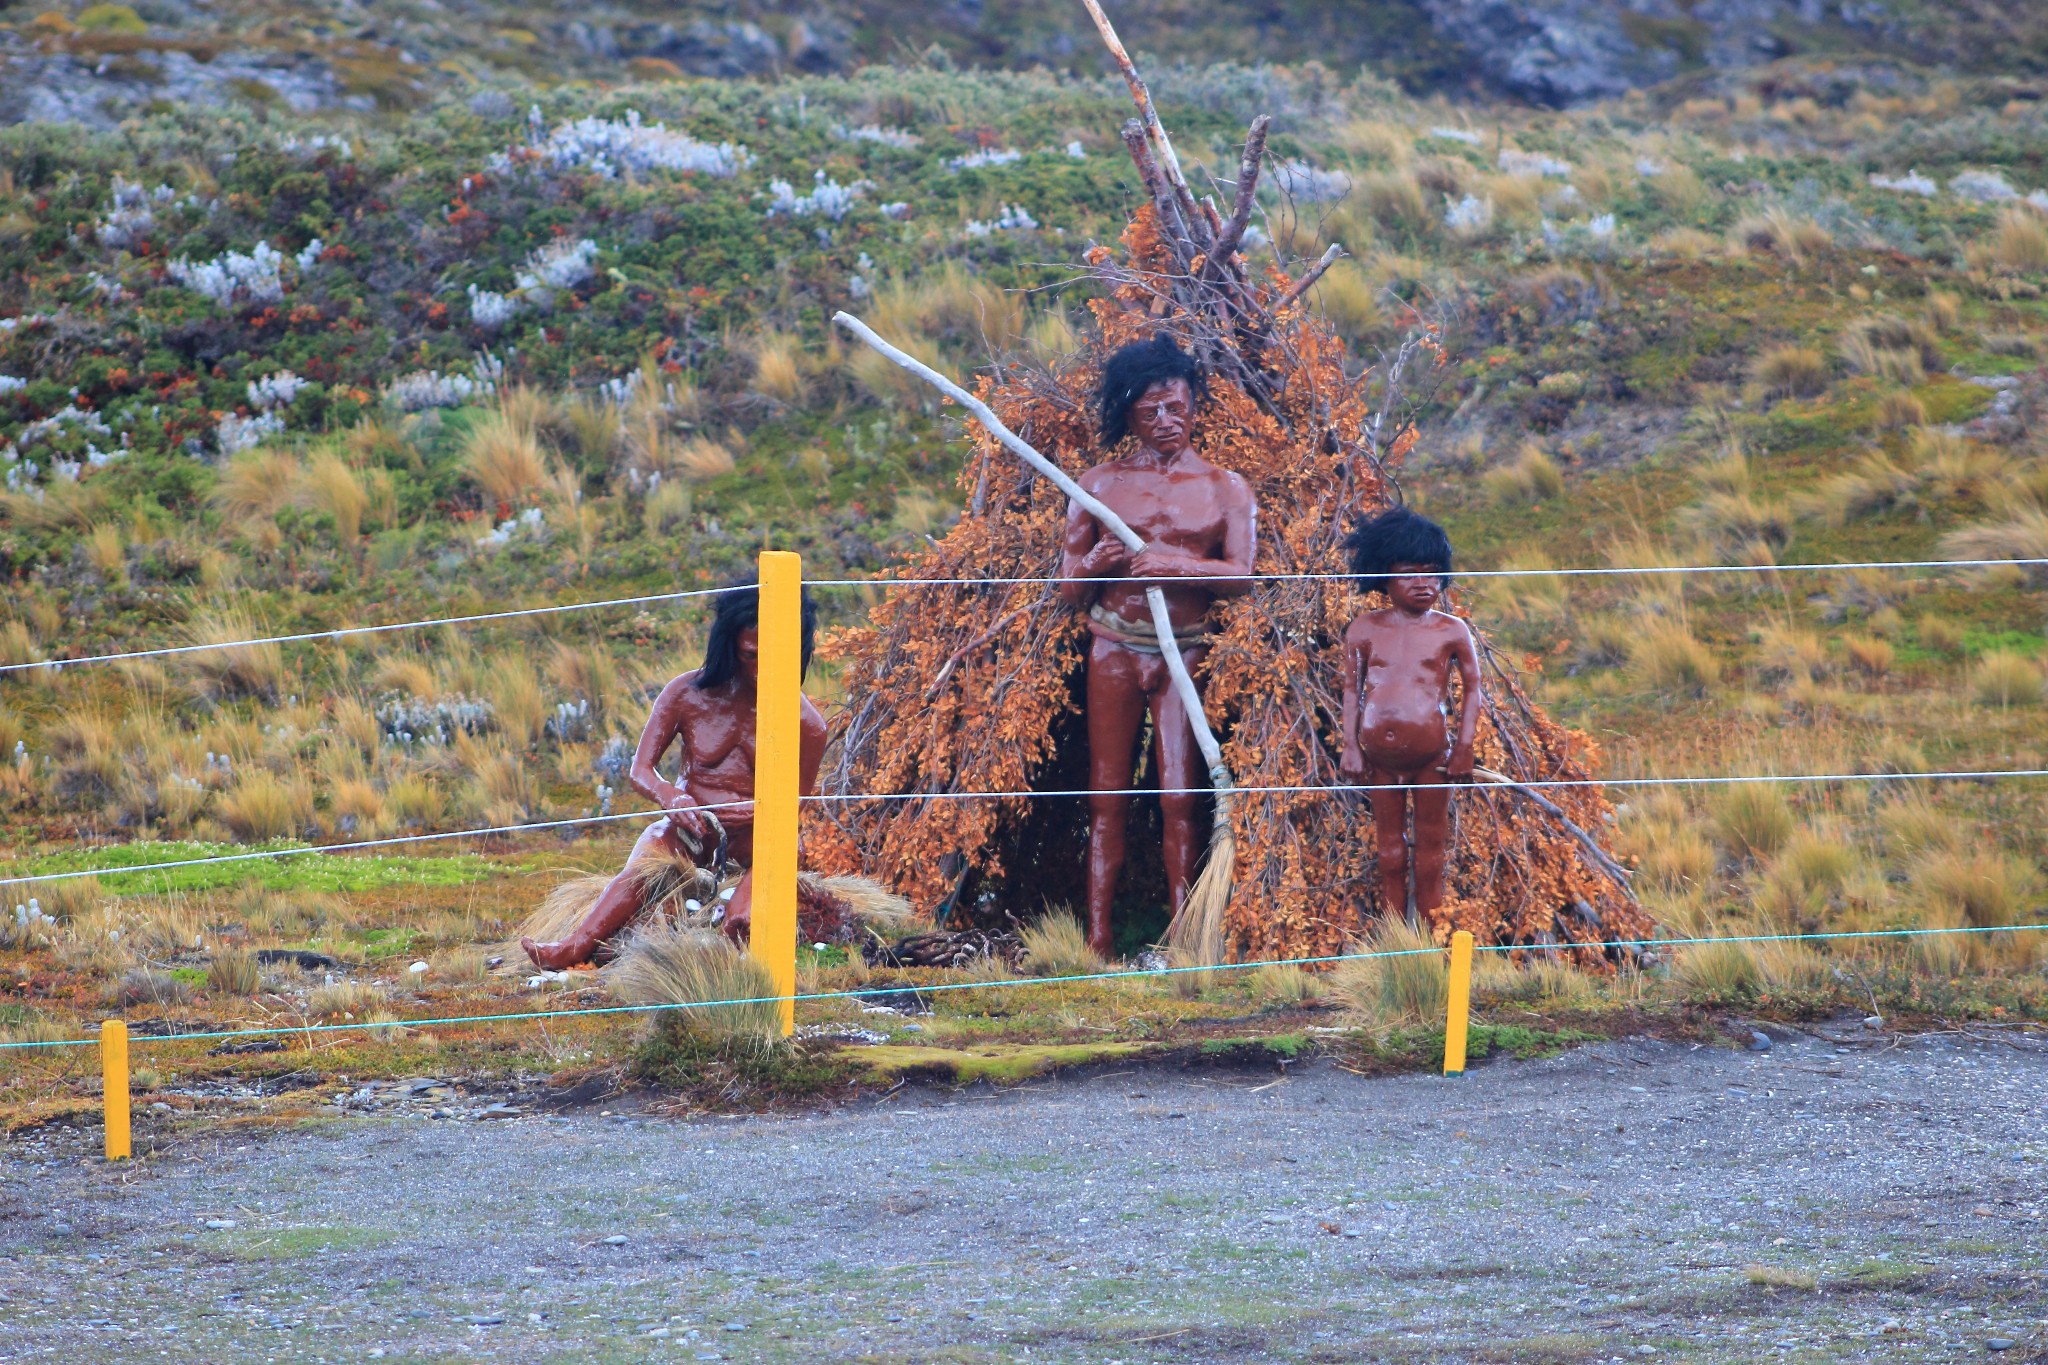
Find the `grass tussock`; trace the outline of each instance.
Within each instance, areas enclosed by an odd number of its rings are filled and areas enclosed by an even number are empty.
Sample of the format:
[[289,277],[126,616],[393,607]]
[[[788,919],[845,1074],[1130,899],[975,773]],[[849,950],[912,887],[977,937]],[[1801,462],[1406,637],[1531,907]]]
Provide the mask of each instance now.
[[1745,942],[1722,941],[1688,945],[1678,951],[1673,969],[1673,978],[1685,999],[1699,1004],[1727,1004],[1744,1002],[1754,997],[1764,979],[1753,945]]
[[214,950],[207,972],[207,988],[210,994],[242,997],[253,996],[261,987],[260,971],[254,954],[243,947],[225,947]]
[[1629,652],[1629,669],[1637,681],[1648,690],[1674,697],[1702,697],[1720,680],[1721,662],[1714,652],[1696,638],[1681,620],[1659,620],[1648,623],[1635,634]]
[[1726,786],[1714,801],[1714,822],[1723,847],[1734,857],[1763,858],[1780,851],[1792,837],[1797,821],[1779,785],[1767,782],[1745,782]]
[[1031,975],[1045,977],[1084,975],[1105,970],[1106,962],[1088,945],[1085,932],[1078,918],[1070,912],[1054,909],[1024,928],[1020,935],[1024,950],[1022,966]]
[[281,647],[273,643],[239,643],[263,638],[273,633],[252,615],[232,603],[202,607],[192,615],[185,630],[187,643],[208,647],[172,657],[179,668],[203,698],[217,702],[251,698],[275,704],[285,689],[286,673]]
[[1265,1007],[1283,1007],[1301,1004],[1321,994],[1322,985],[1316,976],[1299,967],[1276,963],[1255,969],[1247,977],[1246,985],[1253,1002]]
[[313,1016],[324,1018],[347,1017],[362,1018],[386,1001],[386,994],[382,988],[373,983],[347,980],[320,985],[309,994],[307,1009]]
[[1490,500],[1499,505],[1545,502],[1562,496],[1565,486],[1563,476],[1554,461],[1537,445],[1530,443],[1522,446],[1512,461],[1488,471],[1482,478],[1482,488]]
[[1756,254],[1770,254],[1790,264],[1803,264],[1811,258],[1831,249],[1834,243],[1832,233],[1811,218],[1780,207],[1776,207],[1760,213],[1747,215],[1738,220],[1728,235],[1732,248]]
[[1969,675],[1969,686],[1972,699],[1980,706],[2008,709],[2015,706],[2033,706],[2043,701],[2044,680],[2041,668],[2030,657],[2011,651],[2000,650],[1987,653],[1977,660]]
[[1369,1025],[1438,1023],[1444,1019],[1449,997],[1449,970],[1446,956],[1426,933],[1398,919],[1383,919],[1353,952],[1388,955],[1341,961],[1330,974],[1330,992],[1354,1019]]
[[657,917],[635,932],[613,963],[603,970],[607,987],[625,1004],[666,1007],[653,1016],[657,1030],[692,1035],[748,1052],[767,1052],[782,1040],[775,984],[766,967],[718,933],[677,926]]
[[2008,208],[2001,212],[1990,243],[1990,259],[2000,269],[2019,275],[2048,274],[2048,217],[2030,206]]
[[1817,349],[1796,345],[1778,345],[1761,352],[1751,364],[1750,376],[1768,396],[1804,398],[1816,396],[1826,389],[1830,377],[1827,358]]
[[489,500],[505,508],[521,508],[535,501],[552,480],[552,470],[542,446],[539,431],[540,408],[538,396],[522,388],[508,389],[497,405],[478,418],[469,431],[463,447],[463,470]]

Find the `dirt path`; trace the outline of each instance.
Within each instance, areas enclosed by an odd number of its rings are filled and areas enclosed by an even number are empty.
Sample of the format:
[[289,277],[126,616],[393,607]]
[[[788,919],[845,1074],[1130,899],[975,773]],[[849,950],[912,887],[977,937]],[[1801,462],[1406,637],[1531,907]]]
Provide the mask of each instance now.
[[294,1133],[196,1138],[118,1172],[57,1148],[18,1143],[0,1154],[0,1361],[984,1361],[1857,1361],[2048,1360],[2048,1054],[2037,1044],[1926,1037],[1877,1051],[1790,1039],[1761,1054],[1642,1042],[1602,1045],[1549,1061],[1489,1065],[1462,1079],[1364,1080],[1320,1063],[1283,1076],[1132,1071],[996,1091],[903,1091],[887,1102],[815,1117],[680,1122],[633,1116],[339,1119]]

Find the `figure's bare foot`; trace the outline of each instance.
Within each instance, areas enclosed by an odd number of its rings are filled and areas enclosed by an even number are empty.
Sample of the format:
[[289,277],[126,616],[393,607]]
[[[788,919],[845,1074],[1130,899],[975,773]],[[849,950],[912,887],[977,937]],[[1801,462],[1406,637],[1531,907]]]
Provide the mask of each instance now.
[[739,946],[746,946],[750,938],[750,913],[743,912],[736,915],[729,913],[722,921],[719,927],[732,943]]
[[544,970],[557,971],[576,965],[582,960],[576,951],[576,946],[572,940],[544,943],[529,938],[521,938],[521,946],[533,963]]

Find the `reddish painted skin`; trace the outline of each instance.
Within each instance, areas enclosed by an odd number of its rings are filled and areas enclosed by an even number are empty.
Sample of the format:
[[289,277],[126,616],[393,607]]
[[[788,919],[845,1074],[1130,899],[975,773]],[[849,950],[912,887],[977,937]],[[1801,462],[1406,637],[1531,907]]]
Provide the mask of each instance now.
[[[1377,837],[1377,862],[1386,914],[1405,913],[1409,902],[1407,824],[1411,793],[1414,812],[1414,903],[1419,914],[1442,904],[1450,795],[1445,783],[1469,783],[1473,773],[1476,728],[1481,705],[1481,681],[1474,642],[1465,621],[1435,609],[1441,592],[1440,571],[1425,565],[1397,564],[1387,584],[1391,607],[1360,613],[1345,635],[1340,770],[1346,778],[1389,788],[1371,793]],[[1461,711],[1455,739],[1446,734],[1446,711],[1453,669],[1462,681]]]
[[[680,831],[693,836],[709,856],[716,844],[700,806],[722,805],[713,814],[728,833],[727,857],[738,865],[752,863],[756,688],[759,662],[759,629],[749,626],[737,634],[738,674],[719,687],[701,691],[695,684],[701,670],[692,670],[672,680],[657,698],[629,769],[632,787],[669,814],[648,827],[637,840],[627,866],[645,856],[691,857]],[[607,886],[585,919],[569,937],[551,944],[522,938],[522,947],[537,966],[553,971],[586,962],[641,912],[639,888],[624,872]],[[812,793],[827,738],[823,717],[804,696],[800,748],[800,781],[803,794]],[[745,937],[750,924],[751,870],[739,882],[722,925],[735,942]],[[681,786],[663,778],[656,766],[672,743],[680,741],[682,750]]]
[[[1186,380],[1174,379],[1149,386],[1130,410],[1129,426],[1139,445],[1132,455],[1100,464],[1080,477],[1081,486],[1117,513],[1147,545],[1136,557],[1078,505],[1070,504],[1063,546],[1062,577],[1106,581],[1062,583],[1063,600],[1082,610],[1096,603],[1132,622],[1151,622],[1143,580],[1161,580],[1172,622],[1183,629],[1205,620],[1215,600],[1247,593],[1256,546],[1256,506],[1247,481],[1202,459],[1191,447],[1193,396]],[[1090,813],[1087,926],[1089,945],[1106,957],[1113,952],[1112,900],[1123,863],[1129,797],[1110,793],[1132,786],[1135,744],[1148,709],[1154,722],[1161,788],[1199,791],[1207,787],[1206,768],[1163,658],[1096,635],[1088,659],[1086,711],[1090,750]],[[1164,857],[1172,910],[1178,912],[1187,894],[1197,854],[1195,815],[1198,795],[1162,795]],[[1199,669],[1205,649],[1182,650],[1189,670]]]

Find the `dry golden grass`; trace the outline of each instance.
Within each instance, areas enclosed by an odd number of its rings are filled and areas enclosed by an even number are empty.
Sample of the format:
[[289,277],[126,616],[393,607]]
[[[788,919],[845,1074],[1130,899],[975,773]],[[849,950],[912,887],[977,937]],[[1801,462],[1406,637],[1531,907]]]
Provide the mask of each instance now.
[[[1004,290],[972,274],[951,261],[940,270],[927,272],[914,280],[890,280],[876,290],[869,321],[884,338],[930,363],[932,357],[917,349],[915,342],[935,342],[942,346],[958,348],[977,362],[989,355],[1002,355],[1014,348],[1024,335],[1025,312],[1021,296]],[[923,382],[906,376],[915,385]]]
[[1962,301],[1956,293],[1940,290],[1930,290],[1923,300],[1923,316],[1928,324],[1939,333],[1954,332],[1962,323]]
[[290,451],[271,447],[260,447],[234,456],[208,496],[211,502],[232,523],[272,518],[292,500],[300,472],[299,461]]
[[541,445],[538,432],[541,399],[525,388],[510,388],[503,393],[498,404],[475,421],[464,442],[462,458],[464,471],[491,501],[514,509],[536,501],[551,482],[553,473]]
[[[2000,519],[1968,526],[1944,535],[1940,542],[1941,553],[1951,558],[1970,559],[2021,559],[2048,560],[2048,508],[2030,502],[2020,504],[2008,515]],[[2035,586],[2048,586],[2048,565],[2037,563],[2026,567],[2026,577]],[[1959,634],[1949,649],[1960,645]]]
[[87,561],[103,580],[110,584],[119,585],[126,581],[126,543],[120,526],[112,523],[103,523],[91,529],[84,539]]
[[808,386],[801,364],[801,345],[798,339],[789,333],[770,330],[763,332],[754,345],[754,391],[790,407],[801,408],[807,395]]
[[1825,646],[1817,634],[1803,627],[1786,624],[1773,624],[1761,630],[1759,641],[1759,671],[1766,680],[1779,681],[1820,676],[1832,670]]
[[374,983],[353,981],[342,981],[315,988],[310,994],[307,1009],[315,1017],[330,1018],[340,1016],[366,1016],[374,1009],[384,1003],[387,997],[383,989]]
[[2029,275],[2048,273],[2048,219],[2040,211],[2029,207],[2009,207],[2001,212],[1990,246],[1990,258],[1999,268],[2016,274]]
[[1961,650],[1964,638],[1963,628],[1951,619],[1932,612],[1920,615],[1915,623],[1915,633],[1919,644],[1927,650],[1953,656]]
[[1299,967],[1275,963],[1255,969],[1246,978],[1246,987],[1253,1001],[1263,1006],[1286,1006],[1300,1004],[1321,994],[1321,982],[1313,975]]
[[707,435],[693,437],[676,448],[672,467],[688,479],[703,482],[732,473],[737,466],[733,452],[725,442]]
[[1701,210],[1712,199],[1712,193],[1698,174],[1685,164],[1675,161],[1667,164],[1661,174],[1650,179],[1649,186],[1652,195],[1669,213],[1680,218],[1690,218]]
[[1024,950],[1022,968],[1033,976],[1050,977],[1084,975],[1105,970],[1106,962],[1087,943],[1086,935],[1077,917],[1066,910],[1052,910],[1024,928],[1020,935]]
[[430,960],[430,970],[435,981],[456,985],[474,985],[487,979],[489,973],[488,956],[483,948],[469,943],[449,948],[435,954]]
[[1723,846],[1731,855],[1761,859],[1776,852],[1788,843],[1797,827],[1795,818],[1780,785],[1769,782],[1744,782],[1725,786],[1714,800],[1714,821]]
[[1340,334],[1354,346],[1376,334],[1385,323],[1377,302],[1377,288],[1355,261],[1346,260],[1338,263],[1325,273],[1312,292],[1314,302]]
[[1649,245],[1654,253],[1684,261],[1700,261],[1719,255],[1724,249],[1723,239],[1707,232],[1687,227],[1678,227],[1661,232],[1651,239]]
[[1827,387],[1829,372],[1825,356],[1815,349],[1797,345],[1780,345],[1768,349],[1759,354],[1750,367],[1751,378],[1769,395],[1776,397],[1810,397],[1819,394]]
[[1436,218],[1421,182],[1410,170],[1391,170],[1368,174],[1358,181],[1356,195],[1363,210],[1384,229],[1399,234],[1418,237],[1436,226]]
[[1859,672],[1872,679],[1886,676],[1892,669],[1896,655],[1894,647],[1885,640],[1869,636],[1850,636],[1845,641],[1845,649],[1851,664]]
[[[274,643],[236,644],[231,647],[210,648],[174,656],[175,665],[207,700],[222,701],[251,697],[274,702],[285,691],[286,673],[280,646]],[[224,647],[270,635],[264,624],[235,604],[227,603],[203,606],[190,617],[185,630],[187,644]]]
[[1643,687],[1662,693],[1695,697],[1703,695],[1720,679],[1721,662],[1711,649],[1694,637],[1683,621],[1668,619],[1649,622],[1636,633],[1630,649],[1629,664],[1630,672]]
[[1878,426],[1885,430],[1900,430],[1923,425],[1927,419],[1925,406],[1918,397],[1908,392],[1894,391],[1881,396],[1875,410],[1875,419]]
[[1781,208],[1773,208],[1762,213],[1747,215],[1739,219],[1729,234],[1729,242],[1737,249],[1752,252],[1769,252],[1791,263],[1803,263],[1812,256],[1825,252],[1833,246],[1832,234],[1812,219]]
[[285,838],[298,834],[314,823],[315,799],[311,783],[304,775],[281,777],[259,769],[244,772],[236,783],[215,802],[215,815],[239,840],[258,841]]
[[1561,497],[1565,487],[1562,473],[1548,455],[1532,442],[1523,445],[1512,462],[1488,471],[1482,478],[1482,489],[1495,504],[1537,503]]
[[1817,1290],[1818,1284],[1816,1276],[1810,1272],[1794,1268],[1752,1264],[1745,1268],[1745,1277],[1750,1285],[1770,1289],[1788,1289],[1805,1292]]
[[501,730],[521,747],[538,743],[551,710],[538,671],[526,651],[514,650],[493,656],[489,662],[483,694],[493,706]]
[[1763,983],[1763,976],[1752,944],[1739,942],[1711,942],[1690,945],[1678,950],[1672,973],[1673,979],[1686,999],[1699,1003],[1727,1003],[1740,1001],[1754,994]]
[[656,1030],[708,1038],[720,1045],[764,1053],[782,1042],[775,984],[764,965],[717,933],[679,928],[659,918],[634,933],[617,958],[603,973],[608,988],[625,1004],[666,1007],[652,1016]]
[[253,996],[261,987],[260,974],[255,956],[246,949],[236,947],[216,948],[208,965],[207,990],[216,995]]
[[354,470],[338,455],[328,452],[316,456],[299,481],[294,497],[312,510],[325,513],[334,519],[339,542],[349,546],[360,536],[365,516],[371,505],[370,495]]
[[1979,658],[1968,675],[1971,695],[1978,705],[2003,709],[2039,704],[2043,698],[2044,683],[2042,670],[2031,658],[2015,652],[2001,650],[1987,653]]
[[1448,1004],[1449,974],[1445,955],[1428,935],[1398,919],[1383,918],[1353,952],[1387,954],[1339,962],[1328,977],[1331,994],[1360,1022],[1377,1025],[1400,1022],[1426,1024],[1442,1021]]

